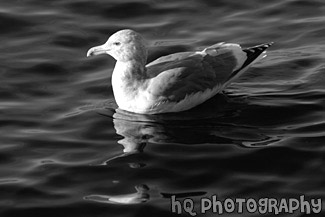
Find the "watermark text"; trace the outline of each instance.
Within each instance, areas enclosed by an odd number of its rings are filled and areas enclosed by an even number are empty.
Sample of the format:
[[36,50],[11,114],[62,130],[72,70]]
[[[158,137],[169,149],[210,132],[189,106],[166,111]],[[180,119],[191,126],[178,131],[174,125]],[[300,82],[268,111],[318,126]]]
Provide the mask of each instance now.
[[227,213],[241,213],[245,212],[252,213],[257,213],[257,212],[261,214],[272,213],[276,215],[283,213],[290,213],[298,212],[307,214],[314,213],[320,213],[322,209],[322,202],[321,198],[307,200],[303,194],[298,198],[283,198],[279,199],[273,198],[262,198],[258,199],[250,198],[234,198],[236,199],[227,198],[224,200],[219,200],[216,195],[212,195],[214,196],[200,198],[199,203],[195,203],[192,199],[186,198],[182,200],[178,200],[175,195],[171,197],[171,211],[178,214],[187,213],[192,216],[196,216],[198,214],[204,214],[210,212],[221,215]]

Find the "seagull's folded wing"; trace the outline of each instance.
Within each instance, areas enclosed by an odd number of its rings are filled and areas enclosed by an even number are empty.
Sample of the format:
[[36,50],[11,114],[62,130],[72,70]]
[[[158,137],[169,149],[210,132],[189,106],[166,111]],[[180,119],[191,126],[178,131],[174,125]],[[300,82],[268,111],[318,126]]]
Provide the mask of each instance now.
[[204,52],[189,53],[189,52],[177,54],[172,54],[172,55],[160,58],[151,64],[147,65],[147,72],[149,77],[153,76],[148,84],[147,90],[152,97],[156,97],[162,100],[173,101],[180,101],[188,95],[194,94],[198,92],[203,92],[221,87],[221,88],[231,75],[237,65],[237,60],[232,51],[230,50],[214,56]]

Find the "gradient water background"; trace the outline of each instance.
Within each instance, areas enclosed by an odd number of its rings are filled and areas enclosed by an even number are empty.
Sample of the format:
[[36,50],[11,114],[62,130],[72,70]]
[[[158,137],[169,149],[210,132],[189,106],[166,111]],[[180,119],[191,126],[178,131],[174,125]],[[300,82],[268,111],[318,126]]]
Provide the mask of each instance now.
[[[325,178],[325,2],[320,0],[290,0],[252,1],[198,0],[184,1],[152,0],[124,1],[46,0],[15,0],[0,2],[0,65],[0,217],[66,216],[71,217],[134,216],[173,216],[170,210],[170,195],[177,195],[180,200],[187,197],[197,201],[201,198],[217,194],[220,199],[230,198],[298,198],[301,194],[309,198],[322,198],[324,216]],[[269,49],[268,57],[253,67],[228,88],[225,94],[220,94],[201,107],[181,114],[150,116],[130,114],[117,110],[112,91],[110,80],[115,61],[106,55],[86,59],[86,52],[90,47],[104,43],[110,34],[125,28],[131,28],[143,34],[150,43],[150,61],[162,55],[181,51],[196,50],[221,41],[240,43],[244,47],[274,41],[274,46]],[[100,196],[130,198],[129,204],[109,203]],[[244,213],[240,215],[235,213],[227,216],[258,216],[259,214]],[[305,216],[296,211],[292,216]],[[217,216],[210,212],[206,216]]]

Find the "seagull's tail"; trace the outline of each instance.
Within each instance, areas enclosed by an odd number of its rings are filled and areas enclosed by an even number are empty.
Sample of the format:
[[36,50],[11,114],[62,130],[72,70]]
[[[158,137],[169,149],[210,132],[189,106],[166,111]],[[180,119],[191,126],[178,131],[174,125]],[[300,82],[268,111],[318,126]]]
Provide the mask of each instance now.
[[270,47],[273,43],[274,42],[269,42],[271,43],[267,43],[244,49],[242,50],[246,53],[247,57],[245,61],[241,67],[233,72],[228,79],[229,80],[225,83],[229,84],[232,80],[236,78],[245,71],[252,65],[260,60],[265,57],[266,57],[266,52],[265,50]]

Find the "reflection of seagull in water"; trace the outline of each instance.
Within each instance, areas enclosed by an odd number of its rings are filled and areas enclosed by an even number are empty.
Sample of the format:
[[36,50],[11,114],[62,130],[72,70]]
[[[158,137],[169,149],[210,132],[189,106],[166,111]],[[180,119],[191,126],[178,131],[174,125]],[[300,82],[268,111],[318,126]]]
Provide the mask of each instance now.
[[97,202],[105,203],[120,204],[137,204],[145,202],[149,199],[149,194],[146,192],[149,190],[148,186],[144,185],[138,185],[140,186],[135,186],[135,188],[137,192],[135,193],[126,194],[120,195],[91,195],[84,197],[85,200],[89,200]]
[[86,56],[90,56],[105,53],[111,55],[117,60],[112,77],[112,85],[116,102],[121,109],[137,113],[150,114],[174,112],[178,112],[190,109],[206,101],[224,89],[233,79],[237,77],[250,66],[257,61],[265,57],[265,51],[272,43],[261,45],[243,50],[238,44],[223,43],[219,43],[206,48],[202,51],[177,53],[162,57],[146,65],[147,57],[147,51],[146,44],[141,35],[132,30],[121,30],[111,36],[105,44],[90,49]]

